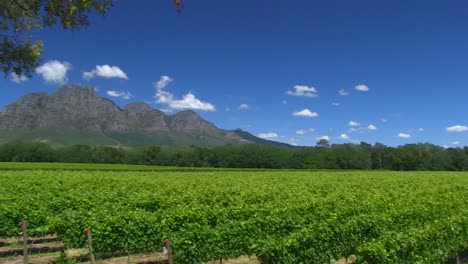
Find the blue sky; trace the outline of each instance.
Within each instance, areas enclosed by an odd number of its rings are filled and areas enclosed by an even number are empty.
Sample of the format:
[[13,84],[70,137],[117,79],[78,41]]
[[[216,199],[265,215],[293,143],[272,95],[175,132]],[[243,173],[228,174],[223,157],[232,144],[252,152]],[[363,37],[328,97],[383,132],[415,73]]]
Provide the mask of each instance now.
[[13,81],[12,75],[0,80],[1,93],[0,108],[27,93],[39,91],[53,92],[62,84],[67,83],[97,87],[99,95],[112,99],[122,107],[131,102],[140,101],[148,102],[155,108],[173,113],[190,107],[220,128],[231,129],[240,128],[262,137],[298,145],[313,145],[322,137],[328,137],[333,144],[365,141],[371,143],[380,142],[392,146],[420,142],[428,142],[451,147],[468,146],[468,1],[291,1],[269,0],[203,1],[185,0],[186,8],[180,16],[176,13],[171,0],[159,1],[138,1],[122,0],[104,17],[92,16],[92,25],[88,28],[73,32],[64,31],[58,27],[31,33],[31,38],[43,39],[45,43],[43,63],[31,79]]

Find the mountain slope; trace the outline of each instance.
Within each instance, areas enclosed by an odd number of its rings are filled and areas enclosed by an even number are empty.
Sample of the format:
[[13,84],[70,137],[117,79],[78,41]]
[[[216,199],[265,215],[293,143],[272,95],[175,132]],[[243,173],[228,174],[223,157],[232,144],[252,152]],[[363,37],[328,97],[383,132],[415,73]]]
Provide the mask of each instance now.
[[246,132],[224,130],[205,120],[193,111],[182,111],[172,115],[168,115],[143,103],[130,103],[123,109],[110,100],[98,96],[93,88],[68,85],[60,88],[50,95],[43,93],[33,93],[25,95],[15,102],[6,106],[0,114],[0,144],[13,140],[36,141],[48,142],[59,145],[85,144],[92,145],[114,145],[126,147],[132,147],[152,145],[176,146],[181,147],[193,145],[203,147],[211,147],[226,144],[240,144],[251,143],[283,145],[283,144],[258,138]]

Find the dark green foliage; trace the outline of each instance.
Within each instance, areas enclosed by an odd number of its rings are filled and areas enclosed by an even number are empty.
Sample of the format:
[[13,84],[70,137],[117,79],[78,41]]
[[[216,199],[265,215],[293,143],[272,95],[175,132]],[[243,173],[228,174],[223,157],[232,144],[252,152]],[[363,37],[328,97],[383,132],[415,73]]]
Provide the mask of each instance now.
[[447,149],[427,143],[421,144],[410,144],[393,148],[377,143],[373,146],[364,142],[360,144],[335,144],[328,147],[299,147],[295,148],[260,144],[226,145],[213,148],[205,148],[194,146],[187,148],[170,148],[158,146],[152,146],[132,149],[104,146],[92,147],[85,145],[75,145],[68,147],[54,147],[48,144],[39,142],[25,142],[15,141],[0,145],[0,161],[45,162],[89,163],[130,164],[188,167],[245,168],[302,169],[338,169],[343,170],[354,169],[419,170],[439,170],[464,171],[468,170],[468,148],[451,148]]
[[19,142],[11,142],[0,146],[0,161],[4,161],[37,162],[50,162],[58,160],[57,152],[49,145],[45,143],[35,142],[31,143]]
[[93,150],[90,146],[86,145],[73,145],[73,146],[66,148],[56,150],[59,154],[58,158],[59,157],[58,161],[60,162],[79,163],[90,163],[94,160],[92,158]]

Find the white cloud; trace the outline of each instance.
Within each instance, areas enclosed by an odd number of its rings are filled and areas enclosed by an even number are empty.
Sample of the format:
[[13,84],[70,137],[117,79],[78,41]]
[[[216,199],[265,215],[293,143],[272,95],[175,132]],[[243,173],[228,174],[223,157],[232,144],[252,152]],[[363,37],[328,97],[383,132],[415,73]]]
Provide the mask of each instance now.
[[411,136],[410,134],[400,133],[399,132],[398,137],[407,139],[412,137]]
[[384,118],[381,118],[381,122],[384,123],[388,122],[388,119]]
[[293,115],[294,116],[313,117],[317,117],[318,115],[318,113],[310,111],[309,109],[302,109],[304,110],[294,112]]
[[298,85],[294,86],[294,91],[287,91],[288,96],[289,95],[296,96],[301,96],[305,97],[314,98],[318,96],[317,94],[317,90],[313,87],[311,87],[303,85]]
[[248,104],[242,104],[237,108],[240,110],[246,110],[250,109],[250,108]]
[[341,139],[347,140],[351,138],[346,134],[341,134],[340,136],[340,140]]
[[330,137],[325,135],[326,136],[322,136],[315,139],[317,140],[325,140],[330,141]]
[[445,149],[448,149],[450,147],[446,145],[441,146]]
[[107,65],[96,65],[95,69],[92,70],[88,72],[84,72],[83,74],[83,78],[87,80],[88,80],[97,76],[97,77],[110,78],[117,78],[126,79],[128,80],[126,73],[116,66],[112,66],[105,64]]
[[156,102],[162,104],[166,104],[169,108],[181,110],[182,109],[190,109],[206,111],[216,111],[215,106],[207,102],[204,102],[196,98],[196,96],[191,93],[189,93],[183,96],[183,99],[179,100],[173,98],[173,94],[160,90],[155,94]]
[[367,128],[370,130],[377,130],[377,127],[371,124],[371,126],[370,124]]
[[340,103],[338,102],[332,102],[331,105],[334,106],[340,106]]
[[302,130],[298,130],[297,129],[296,134],[301,135],[303,135],[307,133],[305,130],[301,129]]
[[109,90],[108,92],[107,90],[107,95],[111,96],[112,97],[117,97],[128,100],[129,99],[133,97],[133,95],[129,92],[128,91],[126,92],[121,91]]
[[355,121],[349,121],[348,125],[351,126],[358,126],[361,124]]
[[461,132],[468,131],[468,126],[456,125],[455,126],[447,127],[446,130],[448,132]]
[[296,134],[301,135],[303,135],[308,133],[312,133],[316,130],[312,128],[308,128],[310,129],[305,130],[307,129],[301,129],[296,131]]
[[339,95],[341,96],[345,96],[349,95],[349,92],[344,89],[342,89],[338,91]]
[[24,75],[22,75],[20,76],[15,73],[11,73],[10,76],[10,80],[15,83],[20,83],[28,80],[28,78]]
[[261,133],[257,135],[258,137],[269,140],[278,138],[280,136],[276,133],[272,132],[267,132],[269,133]]
[[353,133],[351,132],[356,132],[360,130],[360,128],[355,128],[353,127],[349,129],[348,132]]
[[450,144],[454,145],[458,145],[461,143],[459,141],[455,141]]
[[62,84],[66,83],[68,80],[67,76],[67,72],[72,68],[71,64],[67,62],[61,62],[56,60],[52,60],[47,62],[36,69],[36,73],[42,76],[42,77],[46,82]]
[[159,81],[155,83],[155,88],[158,89],[163,89],[167,87],[173,80],[171,77],[164,75],[162,76],[161,76]]
[[356,86],[355,85],[355,89],[358,91],[365,92],[367,92],[371,89],[367,88],[369,87],[363,84],[361,84]]
[[419,127],[418,132],[424,132],[425,131],[424,128],[420,128]]
[[178,100],[174,98],[173,94],[163,90],[172,80],[169,76],[161,76],[161,78],[155,85],[156,89],[156,93],[154,97],[156,99],[156,103],[163,104],[167,105],[170,109],[175,109],[179,110],[186,109],[190,109],[206,111],[216,111],[215,106],[210,103],[202,101],[197,99],[195,95],[189,92],[188,94],[184,95],[182,99]]

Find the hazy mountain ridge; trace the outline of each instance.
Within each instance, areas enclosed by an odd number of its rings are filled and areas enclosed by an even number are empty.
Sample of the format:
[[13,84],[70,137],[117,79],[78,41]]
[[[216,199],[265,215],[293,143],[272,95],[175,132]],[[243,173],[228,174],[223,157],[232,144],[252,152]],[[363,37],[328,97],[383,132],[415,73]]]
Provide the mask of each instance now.
[[258,138],[246,132],[232,131],[217,128],[214,124],[205,120],[193,111],[188,110],[169,115],[146,104],[140,102],[128,104],[122,109],[111,100],[98,96],[93,88],[70,85],[61,87],[50,95],[42,92],[26,94],[16,101],[6,106],[0,114],[0,143],[13,140],[42,141],[65,145],[85,143],[93,145],[100,144],[114,144],[131,147],[149,145],[187,146],[191,145],[207,147],[226,144],[260,143],[265,144],[282,144],[276,142],[268,141]]

